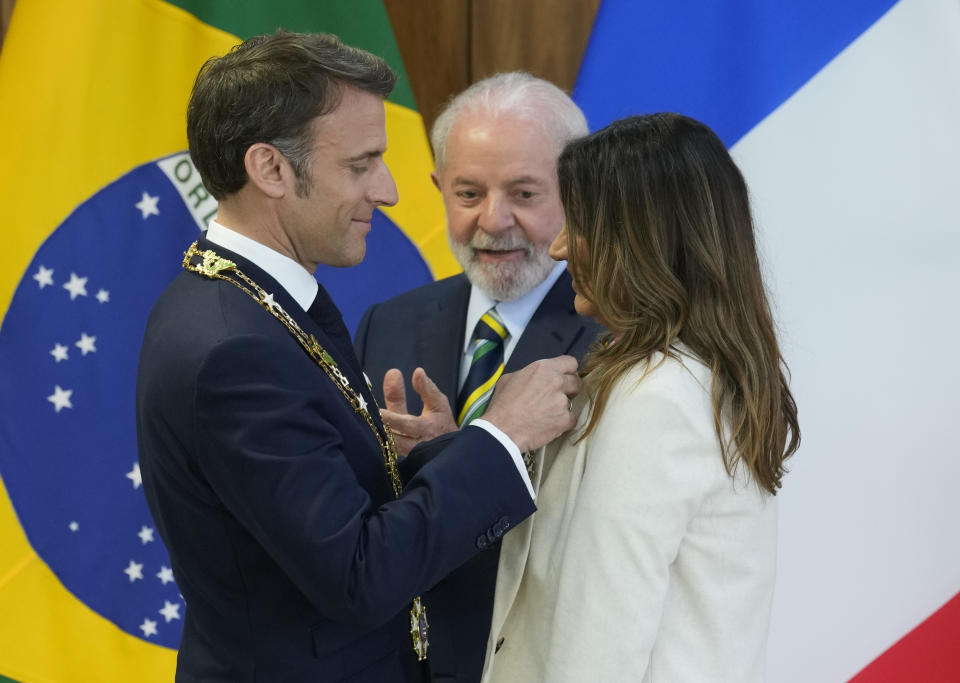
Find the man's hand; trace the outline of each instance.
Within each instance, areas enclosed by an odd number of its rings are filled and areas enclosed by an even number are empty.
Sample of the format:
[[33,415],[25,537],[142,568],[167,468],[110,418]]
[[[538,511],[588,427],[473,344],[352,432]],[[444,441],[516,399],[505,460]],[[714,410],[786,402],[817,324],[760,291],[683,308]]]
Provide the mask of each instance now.
[[570,410],[570,399],[580,391],[582,382],[577,374],[577,360],[569,355],[534,362],[516,373],[503,375],[498,382],[489,406],[482,417],[496,426],[515,442],[522,452],[538,448],[575,426],[576,421]]
[[421,368],[416,368],[411,379],[413,387],[422,400],[423,409],[419,417],[408,414],[402,373],[397,369],[390,369],[384,377],[383,390],[386,407],[380,411],[382,419],[393,431],[399,453],[405,455],[417,444],[458,429],[447,398]]

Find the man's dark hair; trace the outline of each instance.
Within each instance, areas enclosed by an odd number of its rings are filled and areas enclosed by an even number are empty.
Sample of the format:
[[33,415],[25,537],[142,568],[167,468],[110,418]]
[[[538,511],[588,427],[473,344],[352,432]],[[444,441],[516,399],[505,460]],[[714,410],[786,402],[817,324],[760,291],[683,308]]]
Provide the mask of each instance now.
[[344,86],[352,86],[385,98],[393,89],[397,77],[384,60],[366,51],[345,45],[335,35],[293,33],[281,29],[272,34],[255,36],[236,46],[226,55],[209,59],[201,68],[194,85],[187,111],[187,131],[190,155],[208,190],[215,198],[221,199],[238,191],[248,182],[243,159],[250,145],[267,142],[277,148],[290,162],[298,179],[297,194],[307,191],[312,138],[310,125],[314,118],[332,112],[339,104]]

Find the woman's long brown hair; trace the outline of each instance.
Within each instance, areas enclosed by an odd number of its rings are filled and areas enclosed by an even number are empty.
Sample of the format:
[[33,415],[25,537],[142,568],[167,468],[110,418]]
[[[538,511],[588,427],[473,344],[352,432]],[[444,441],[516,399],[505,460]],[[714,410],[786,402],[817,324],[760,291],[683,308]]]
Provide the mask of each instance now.
[[721,141],[706,125],[677,114],[664,113],[623,119],[587,137],[571,142],[561,155],[558,168],[561,197],[565,208],[569,266],[580,289],[597,308],[598,317],[614,332],[595,343],[585,362],[586,381],[595,405],[583,437],[594,429],[615,383],[630,367],[649,361],[656,352],[677,357],[676,344],[681,342],[711,369],[715,428],[728,473],[741,462],[762,488],[774,495],[781,484],[785,459],[798,449],[800,438],[796,406],[789,387],[760,270],[745,181]]

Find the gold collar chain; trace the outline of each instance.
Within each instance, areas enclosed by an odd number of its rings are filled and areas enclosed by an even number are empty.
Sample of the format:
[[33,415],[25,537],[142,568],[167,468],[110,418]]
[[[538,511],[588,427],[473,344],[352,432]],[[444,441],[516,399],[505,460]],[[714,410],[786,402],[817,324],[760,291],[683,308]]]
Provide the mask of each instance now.
[[[347,377],[341,372],[332,356],[321,346],[314,335],[308,335],[288,313],[261,287],[238,268],[234,262],[220,256],[213,250],[199,251],[195,241],[185,253],[182,264],[183,268],[208,278],[224,280],[233,284],[246,293],[283,324],[306,352],[324,372],[356,412],[363,418],[378,442],[395,497],[399,497],[402,492],[402,484],[397,466],[398,453],[390,427],[384,423],[382,434],[373,420],[363,396],[349,384]],[[413,601],[410,616],[410,631],[414,649],[420,661],[426,660],[429,645],[426,612],[421,599],[418,595]],[[199,257],[200,261],[194,264],[194,257]]]

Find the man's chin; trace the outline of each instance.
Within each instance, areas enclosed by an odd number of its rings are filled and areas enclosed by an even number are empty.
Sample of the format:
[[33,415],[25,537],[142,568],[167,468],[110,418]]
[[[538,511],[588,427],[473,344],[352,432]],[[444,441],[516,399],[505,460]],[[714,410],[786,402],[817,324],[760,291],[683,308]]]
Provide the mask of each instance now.
[[474,260],[464,266],[465,272],[471,283],[493,299],[499,301],[510,301],[521,297],[541,283],[549,273],[550,268],[541,273],[536,262],[522,261],[510,261],[498,263],[490,263]]
[[339,254],[339,255],[327,261],[321,261],[322,264],[336,268],[350,268],[358,265],[364,260],[366,250],[365,243],[358,248],[348,252]]

